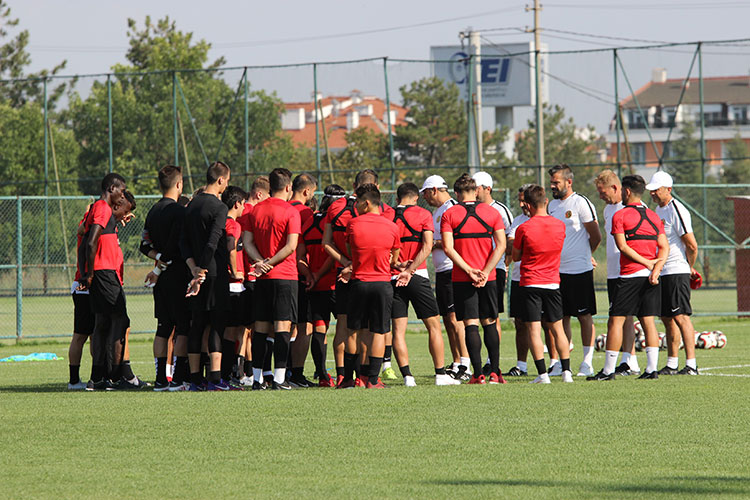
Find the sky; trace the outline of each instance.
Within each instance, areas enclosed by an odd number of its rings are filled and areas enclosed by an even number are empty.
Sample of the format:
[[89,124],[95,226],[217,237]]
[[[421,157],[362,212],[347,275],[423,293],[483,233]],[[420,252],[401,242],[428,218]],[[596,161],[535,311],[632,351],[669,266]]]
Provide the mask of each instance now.
[[[224,55],[228,66],[254,66],[376,58],[429,59],[431,45],[459,45],[458,33],[470,27],[482,33],[483,47],[532,41],[532,34],[523,31],[533,24],[533,13],[524,10],[526,3],[513,0],[459,2],[446,0],[369,2],[354,0],[283,1],[127,0],[5,0],[22,28],[30,31],[31,70],[49,68],[66,58],[65,74],[107,73],[114,63],[124,63],[127,46],[127,18],[134,18],[141,27],[147,14],[156,19],[169,15],[181,30],[212,43],[211,59]],[[549,0],[541,3],[541,37],[551,52],[646,45],[654,41],[677,42],[750,38],[747,23],[750,1],[672,0]],[[579,125],[589,124],[604,133],[614,113],[614,71],[612,51],[583,54],[550,54],[549,59],[549,93],[551,102],[563,106]],[[635,90],[650,81],[652,67],[665,67],[669,78],[684,78],[692,59],[692,46],[644,51],[620,50],[628,82],[622,74],[618,80],[620,99],[628,93],[628,83]],[[382,61],[320,67],[317,86],[324,95],[346,93],[355,88],[384,97]],[[285,101],[310,100],[312,89],[312,67],[250,70],[252,87],[273,90]],[[703,57],[704,75],[750,75],[750,42],[706,48]],[[398,87],[430,73],[429,63],[389,63],[389,88],[393,101],[399,102]],[[532,108],[524,107],[514,110],[514,128],[523,128]],[[493,108],[487,108],[483,114],[484,128],[493,126]],[[239,72],[226,73],[228,81],[238,81]],[[697,62],[692,75],[697,76]]]

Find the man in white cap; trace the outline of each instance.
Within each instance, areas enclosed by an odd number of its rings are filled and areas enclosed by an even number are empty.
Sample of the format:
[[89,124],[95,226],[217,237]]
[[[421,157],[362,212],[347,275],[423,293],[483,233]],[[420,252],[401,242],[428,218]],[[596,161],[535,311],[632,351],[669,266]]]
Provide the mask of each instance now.
[[[506,235],[506,241],[511,231],[511,227],[513,222],[513,216],[507,206],[493,199],[492,192],[494,182],[490,174],[483,171],[474,173],[472,177],[476,183],[477,187],[477,200],[482,203],[487,203],[499,213],[503,221]],[[504,312],[505,295],[507,272],[506,261],[507,259],[505,255],[498,263],[496,267],[496,280],[498,296],[498,313]],[[484,375],[488,377],[491,370],[489,359],[483,368]],[[497,324],[497,328],[499,339],[502,335],[500,322],[498,318]]]
[[[554,199],[548,205],[549,214],[565,223],[566,235],[561,257],[560,272],[560,289],[563,301],[563,323],[568,339],[572,338],[571,325],[571,316],[576,316],[580,324],[584,358],[579,369],[578,376],[590,376],[594,374],[592,364],[595,335],[592,315],[596,314],[596,304],[593,280],[593,263],[592,254],[602,240],[594,206],[586,197],[573,191],[573,173],[569,166],[562,164],[549,169],[551,191]],[[551,375],[561,374],[560,369],[552,369]],[[552,356],[555,349],[550,349]]]
[[471,378],[469,354],[466,347],[463,323],[459,323],[456,319],[451,276],[453,263],[446,255],[442,247],[440,224],[443,213],[457,203],[450,195],[444,178],[439,175],[432,175],[425,180],[420,192],[429,205],[437,208],[433,215],[433,221],[436,229],[434,235],[434,244],[432,255],[436,278],[435,290],[439,311],[445,326],[453,359],[452,365],[447,369],[447,373],[457,379],[467,381]]
[[[694,328],[690,318],[692,311],[690,300],[690,280],[698,274],[694,267],[697,257],[698,249],[691,223],[691,215],[682,203],[672,197],[673,178],[666,172],[660,171],[654,174],[646,187],[657,206],[654,211],[662,221],[670,248],[667,260],[661,272],[661,319],[665,327],[668,341],[668,352],[667,365],[658,371],[660,375],[673,375],[677,374],[694,375],[698,374],[695,356],[694,335]],[[678,372],[678,359],[680,343],[680,331],[683,339],[686,356],[686,366]]]

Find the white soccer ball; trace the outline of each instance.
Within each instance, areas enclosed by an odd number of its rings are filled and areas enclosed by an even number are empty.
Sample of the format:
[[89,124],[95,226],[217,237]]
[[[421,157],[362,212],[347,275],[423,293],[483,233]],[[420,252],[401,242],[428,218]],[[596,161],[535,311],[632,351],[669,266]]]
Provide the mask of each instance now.
[[637,338],[644,335],[645,334],[640,321],[636,320],[635,322],[634,320],[634,327],[636,338]]
[[635,340],[634,342],[635,350],[639,352],[643,351],[646,347],[646,340],[644,335],[640,335],[636,334]]
[[699,339],[700,336],[702,332],[695,331],[694,334],[694,338],[695,346],[698,347]]
[[599,351],[604,351],[606,347],[606,341],[607,335],[605,334],[601,334],[596,337],[595,342],[595,350],[601,352]]
[[704,349],[711,349],[717,346],[717,341],[716,337],[713,332],[701,332],[698,338],[698,341],[696,347]]
[[715,335],[716,341],[716,348],[721,348],[725,347],[727,342],[727,338],[725,334],[721,331],[716,330],[718,331],[711,332]]
[[663,350],[667,349],[667,343],[668,343],[666,335],[663,331],[658,333],[659,339],[659,350]]
[[684,342],[682,336],[680,336],[680,344],[679,348],[680,350],[684,349]]

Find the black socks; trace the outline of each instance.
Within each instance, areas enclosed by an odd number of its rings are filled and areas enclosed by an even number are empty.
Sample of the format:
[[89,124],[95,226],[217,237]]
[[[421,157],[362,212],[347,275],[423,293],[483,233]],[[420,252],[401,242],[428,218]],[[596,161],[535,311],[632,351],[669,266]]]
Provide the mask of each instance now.
[[481,339],[479,335],[479,325],[467,325],[465,328],[465,339],[467,348],[473,369],[474,375],[478,377],[482,372],[481,345],[482,347]]

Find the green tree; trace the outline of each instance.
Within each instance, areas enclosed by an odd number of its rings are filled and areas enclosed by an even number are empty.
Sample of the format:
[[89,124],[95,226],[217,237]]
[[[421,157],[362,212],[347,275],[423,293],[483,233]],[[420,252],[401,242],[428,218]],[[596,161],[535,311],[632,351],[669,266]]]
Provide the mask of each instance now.
[[695,131],[695,127],[691,122],[687,121],[682,126],[680,130],[680,136],[669,145],[668,156],[665,163],[666,170],[670,173],[676,183],[693,184],[702,182],[701,173],[701,158],[700,141],[694,135]]
[[736,135],[727,144],[726,155],[729,160],[724,159],[724,167],[722,173],[722,181],[729,184],[746,183],[750,180],[750,150],[747,144],[738,131]]

